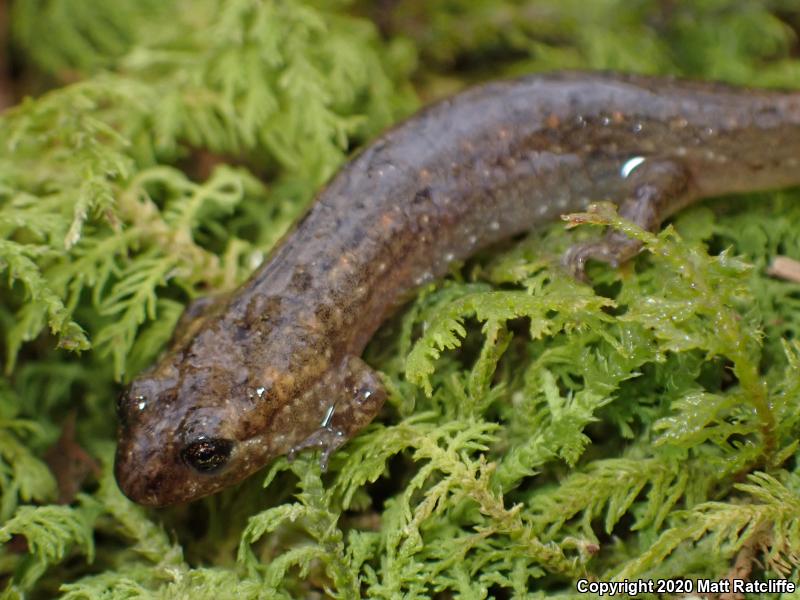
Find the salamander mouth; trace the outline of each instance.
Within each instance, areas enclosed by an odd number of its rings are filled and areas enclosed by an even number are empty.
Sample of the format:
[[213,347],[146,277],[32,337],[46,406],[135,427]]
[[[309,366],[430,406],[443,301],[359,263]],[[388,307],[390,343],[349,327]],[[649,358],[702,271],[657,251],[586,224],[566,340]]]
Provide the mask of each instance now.
[[[155,449],[130,438],[119,441],[115,459],[115,475],[119,488],[132,501],[146,506],[163,507],[193,501],[214,493],[224,488],[237,483],[261,468],[274,457],[268,451],[268,436],[261,434],[239,442],[224,440],[225,444],[214,444],[213,448],[230,445],[229,458],[225,463],[206,470],[198,469],[187,463],[178,448],[172,446]],[[212,438],[216,442],[223,438]]]
[[185,465],[177,463],[173,466],[163,464],[164,456],[151,457],[150,461],[145,460],[140,464],[140,458],[136,459],[136,466],[132,467],[131,462],[122,449],[118,450],[115,462],[115,476],[120,490],[131,500],[139,504],[152,507],[163,507],[192,501],[213,493],[227,485],[226,479],[218,480],[212,477],[194,476],[192,471]]
[[[163,496],[163,491],[166,487],[167,474],[162,471],[138,467],[142,457],[135,456],[129,444],[120,443],[116,451],[114,470],[116,480],[121,491],[130,499],[137,503],[149,506],[161,506],[167,504]],[[150,462],[145,459],[144,464]]]

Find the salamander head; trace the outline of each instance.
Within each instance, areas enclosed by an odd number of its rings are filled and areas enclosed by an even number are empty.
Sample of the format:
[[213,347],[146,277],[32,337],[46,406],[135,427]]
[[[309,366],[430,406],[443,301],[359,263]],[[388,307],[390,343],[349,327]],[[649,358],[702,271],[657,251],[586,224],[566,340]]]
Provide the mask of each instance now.
[[271,459],[268,441],[261,435],[251,435],[240,425],[243,421],[242,406],[230,393],[239,386],[231,386],[230,374],[214,369],[193,371],[178,378],[176,370],[160,370],[137,378],[118,400],[119,440],[115,463],[115,476],[122,491],[131,499],[143,505],[162,506],[194,500],[213,493],[243,479]]

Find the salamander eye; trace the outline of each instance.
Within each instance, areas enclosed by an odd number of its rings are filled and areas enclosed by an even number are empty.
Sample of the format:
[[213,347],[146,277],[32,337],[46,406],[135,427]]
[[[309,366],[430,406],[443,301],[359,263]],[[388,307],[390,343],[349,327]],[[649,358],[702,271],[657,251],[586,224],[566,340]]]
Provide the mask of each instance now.
[[181,455],[184,461],[199,472],[204,473],[210,473],[219,469],[225,465],[229,459],[233,446],[233,441],[221,438],[209,438],[201,437],[188,445],[181,451]]

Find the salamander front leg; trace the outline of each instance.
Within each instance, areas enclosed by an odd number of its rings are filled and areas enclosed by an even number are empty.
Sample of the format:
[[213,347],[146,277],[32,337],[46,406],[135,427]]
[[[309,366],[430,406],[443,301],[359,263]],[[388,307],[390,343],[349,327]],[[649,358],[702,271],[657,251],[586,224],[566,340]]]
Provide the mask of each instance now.
[[332,400],[323,417],[318,428],[289,451],[288,457],[291,461],[299,451],[309,448],[321,448],[320,465],[325,470],[331,454],[359,432],[364,427],[371,422],[381,409],[386,397],[386,393],[378,374],[358,357],[350,356],[343,361],[342,378],[328,392]]
[[[628,175],[633,191],[632,196],[621,204],[619,212],[621,216],[650,231],[656,232],[664,219],[689,204],[692,198],[690,177],[686,168],[678,162],[667,160],[645,160],[633,169]],[[563,263],[577,279],[584,280],[586,263],[590,259],[602,261],[616,267],[634,257],[641,249],[641,242],[630,238],[618,231],[610,231],[601,240],[575,245],[566,252],[563,258]]]

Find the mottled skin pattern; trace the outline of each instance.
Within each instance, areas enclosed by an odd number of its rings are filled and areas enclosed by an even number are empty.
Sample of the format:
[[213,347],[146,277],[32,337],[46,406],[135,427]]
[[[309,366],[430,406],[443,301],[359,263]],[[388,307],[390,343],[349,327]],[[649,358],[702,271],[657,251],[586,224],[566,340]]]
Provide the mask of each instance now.
[[[605,198],[619,202],[623,214],[650,228],[694,200],[707,196],[800,184],[800,94],[747,90],[712,84],[606,74],[562,73],[487,84],[433,105],[380,137],[346,165],[319,195],[314,205],[264,264],[231,298],[207,304],[204,316],[185,324],[172,348],[120,397],[116,476],[123,493],[141,504],[160,506],[197,499],[240,481],[278,456],[313,446],[323,449],[323,459],[372,420],[386,398],[379,377],[357,357],[382,321],[417,285],[443,274],[451,261],[467,257],[480,248]],[[638,251],[626,238],[611,236],[570,252],[569,264],[579,274],[587,257],[616,262]]]

